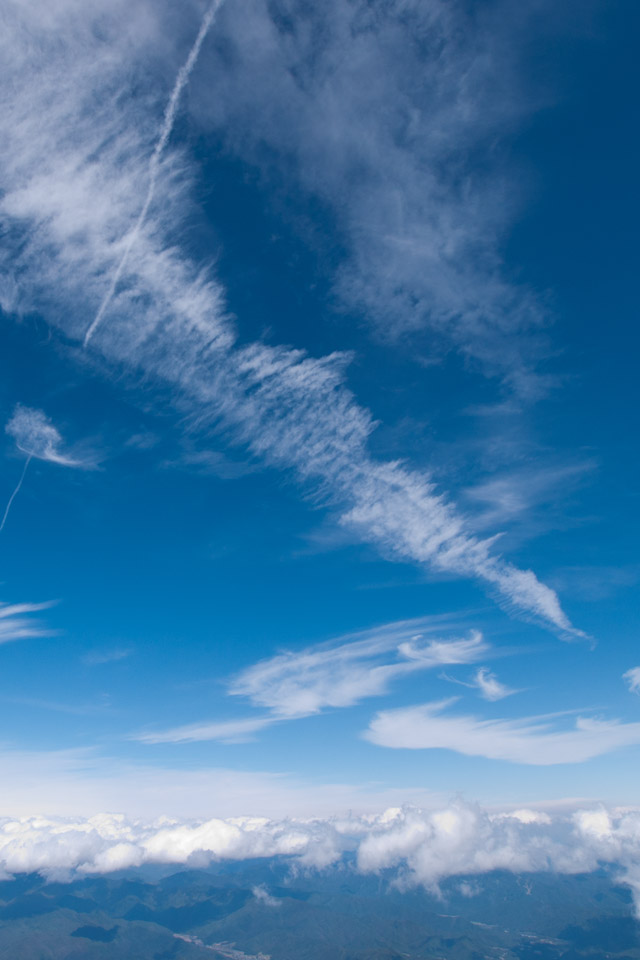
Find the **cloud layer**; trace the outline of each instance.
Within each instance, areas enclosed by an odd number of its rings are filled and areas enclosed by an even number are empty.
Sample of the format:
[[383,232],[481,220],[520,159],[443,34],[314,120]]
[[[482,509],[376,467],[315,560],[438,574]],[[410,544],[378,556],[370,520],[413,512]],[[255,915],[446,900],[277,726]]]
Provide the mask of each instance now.
[[565,816],[525,809],[493,814],[471,804],[459,802],[429,811],[412,808],[392,808],[379,815],[321,820],[272,820],[265,818],[210,819],[205,821],[176,821],[165,818],[152,823],[128,820],[121,816],[104,814],[81,820],[38,817],[0,820],[0,867],[6,875],[36,871],[57,879],[74,874],[106,873],[150,863],[170,863],[202,866],[213,860],[240,860],[261,857],[289,857],[297,865],[324,870],[339,862],[346,851],[354,852],[356,869],[362,872],[396,871],[398,881],[406,885],[422,884],[433,890],[444,878],[455,875],[480,875],[497,869],[515,872],[548,871],[571,874],[597,870],[602,862],[620,865],[623,881],[630,885],[636,897],[640,895],[640,812],[633,810],[584,809]]
[[[241,344],[224,307],[224,291],[175,242],[190,212],[189,188],[197,173],[182,150],[167,147],[155,172],[157,189],[147,205],[149,173],[162,107],[152,97],[158,81],[162,9],[142,0],[132,4],[101,0],[80,14],[75,0],[59,0],[53,5],[31,0],[6,4],[1,42],[11,99],[3,104],[0,155],[4,191],[0,206],[16,242],[6,268],[20,286],[14,309],[41,311],[71,339],[80,342],[87,333],[89,316],[97,316],[107,296],[109,309],[90,341],[90,355],[79,360],[149,378],[171,390],[175,403],[203,433],[223,426],[226,435],[268,464],[294,474],[306,492],[338,509],[343,523],[390,558],[427,565],[437,572],[478,579],[506,606],[567,634],[574,631],[553,590],[494,553],[491,540],[476,538],[454,506],[427,477],[401,464],[377,460],[369,453],[368,438],[375,424],[344,384],[347,356],[335,354],[314,359],[300,350],[257,343]],[[121,278],[117,289],[110,291],[116,270]],[[137,85],[139,97],[125,93]],[[434,6],[435,19],[445,14]]]

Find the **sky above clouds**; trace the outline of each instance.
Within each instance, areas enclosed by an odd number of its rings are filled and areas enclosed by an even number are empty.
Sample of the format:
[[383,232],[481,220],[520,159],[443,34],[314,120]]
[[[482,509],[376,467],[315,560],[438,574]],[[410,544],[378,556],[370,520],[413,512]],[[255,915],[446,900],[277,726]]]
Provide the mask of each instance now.
[[[191,817],[368,815],[390,805],[445,806],[452,795],[498,807],[637,802],[640,741],[638,586],[637,326],[633,321],[637,134],[631,125],[634,6],[628,2],[547,3],[343,2],[309,5],[292,0],[167,3],[148,0],[7,0],[0,13],[4,76],[0,117],[2,513],[0,532],[1,755],[8,785],[1,815]],[[100,864],[141,863],[171,840],[125,824],[108,834],[82,820],[69,857]],[[473,838],[463,854],[441,853],[466,869],[487,836],[499,851],[492,866],[506,864],[504,824],[461,806],[453,830]],[[392,828],[351,823],[362,864],[393,863],[407,843],[395,819]],[[598,844],[620,845],[614,812],[605,831],[567,819],[567,862],[592,863]],[[514,824],[512,863],[528,863],[529,841]],[[222,827],[233,848],[257,855],[239,827]],[[319,827],[322,849],[343,849],[327,825]],[[415,851],[426,879],[446,876]]]

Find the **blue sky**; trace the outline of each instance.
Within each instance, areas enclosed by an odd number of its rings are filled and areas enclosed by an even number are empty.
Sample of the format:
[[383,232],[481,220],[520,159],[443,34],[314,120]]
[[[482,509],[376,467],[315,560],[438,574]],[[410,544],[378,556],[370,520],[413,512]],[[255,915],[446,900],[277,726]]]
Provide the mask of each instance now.
[[553,803],[580,797],[627,804],[637,799],[640,723],[637,404],[635,294],[637,129],[632,125],[635,9],[631,3],[461,3],[274,3],[238,0],[219,5],[25,0],[4,4],[2,42],[8,68],[2,115],[1,442],[3,495],[0,719],[7,813],[304,814],[460,795],[489,804]]

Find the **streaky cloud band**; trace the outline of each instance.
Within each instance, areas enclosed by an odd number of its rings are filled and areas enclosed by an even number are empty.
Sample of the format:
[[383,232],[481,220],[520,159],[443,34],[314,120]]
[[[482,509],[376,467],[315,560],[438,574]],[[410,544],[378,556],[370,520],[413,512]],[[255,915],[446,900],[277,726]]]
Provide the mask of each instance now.
[[[175,404],[203,434],[223,428],[231,441],[249,448],[263,463],[294,475],[306,493],[340,511],[341,522],[390,559],[425,565],[440,574],[477,579],[508,609],[541,622],[566,637],[583,635],[573,627],[555,592],[539,580],[531,570],[521,569],[494,552],[493,540],[475,537],[463,516],[425,473],[371,455],[368,438],[376,426],[368,410],[359,405],[344,381],[349,355],[339,352],[315,359],[301,350],[255,342],[242,344],[225,308],[223,289],[174,242],[175,229],[189,213],[187,171],[197,173],[182,152],[165,149],[178,98],[199,50],[198,40],[177,81],[157,147],[167,162],[153,165],[153,184],[163,195],[152,222],[133,220],[131,210],[140,183],[149,187],[149,115],[134,97],[123,100],[111,95],[130,66],[128,44],[97,45],[89,15],[78,21],[63,19],[53,41],[32,20],[28,27],[48,51],[43,64],[39,44],[25,45],[18,28],[7,68],[17,90],[12,110],[2,121],[3,144],[0,154],[5,190],[0,207],[16,231],[24,233],[20,267],[25,301],[47,309],[47,318],[69,338],[87,341],[86,313],[107,298],[113,313],[109,324],[94,328],[89,338],[91,350],[79,352],[78,363],[94,362],[107,374],[125,369],[134,380],[142,376],[163,386]],[[37,81],[31,83],[27,64],[34,48],[39,50]],[[121,244],[132,228],[136,239],[123,262]],[[121,264],[119,288],[112,291],[114,264]],[[204,38],[208,22],[205,17],[198,36]],[[12,8],[19,24],[23,12]]]

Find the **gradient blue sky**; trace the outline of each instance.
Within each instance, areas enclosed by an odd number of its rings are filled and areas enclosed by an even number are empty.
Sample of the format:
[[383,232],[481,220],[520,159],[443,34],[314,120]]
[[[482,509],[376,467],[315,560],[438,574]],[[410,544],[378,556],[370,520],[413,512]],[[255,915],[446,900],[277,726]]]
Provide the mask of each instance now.
[[217,9],[198,2],[7,0],[1,13],[5,83],[0,134],[2,244],[0,382],[3,512],[25,472],[1,530],[0,717],[6,812],[263,813],[295,814],[460,794],[487,803],[551,802],[578,797],[633,803],[640,783],[640,652],[638,648],[637,256],[638,168],[635,67],[638,6],[630,2],[306,3],[228,0]]

